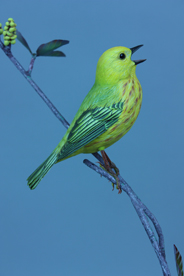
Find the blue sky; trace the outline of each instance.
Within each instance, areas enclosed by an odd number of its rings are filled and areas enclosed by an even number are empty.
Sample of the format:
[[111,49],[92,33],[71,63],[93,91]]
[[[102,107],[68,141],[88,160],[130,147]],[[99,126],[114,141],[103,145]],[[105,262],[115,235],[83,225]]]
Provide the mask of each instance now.
[[[1,2],[1,11],[0,22],[4,24],[9,17],[13,17],[19,30],[25,37],[34,53],[40,44],[56,39],[68,39],[71,43],[61,48],[67,58],[37,58],[32,77],[70,123],[82,101],[94,83],[96,66],[99,57],[107,49],[116,46],[132,47],[141,44],[145,45],[135,54],[134,59],[146,58],[147,61],[137,66],[137,74],[143,89],[143,102],[140,114],[132,129],[118,142],[107,149],[107,153],[119,168],[122,175],[140,198],[156,216],[164,232],[167,259],[172,275],[176,275],[173,248],[174,242],[184,257],[183,237],[184,229],[183,211],[184,183],[183,164],[184,158],[183,73],[183,11],[184,5],[183,1],[117,1],[65,1],[7,1]],[[126,194],[118,195],[116,191],[112,192],[111,184],[82,164],[84,158],[97,162],[92,155],[80,155],[55,165],[34,191],[28,189],[26,179],[49,155],[64,135],[65,129],[3,53],[0,50],[0,74],[1,92],[0,111],[1,133],[0,137],[1,153],[0,161],[1,183],[0,187],[1,249],[1,261],[0,274],[4,276],[15,275],[45,275],[89,275],[162,275],[158,260],[133,207]],[[29,53],[18,41],[13,47],[12,52],[22,65],[27,69],[31,58]]]

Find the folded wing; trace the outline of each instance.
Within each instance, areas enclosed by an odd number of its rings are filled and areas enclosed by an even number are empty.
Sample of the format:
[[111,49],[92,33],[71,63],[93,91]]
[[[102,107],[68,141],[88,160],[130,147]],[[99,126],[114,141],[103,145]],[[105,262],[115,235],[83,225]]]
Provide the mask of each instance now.
[[104,132],[118,121],[119,117],[123,110],[123,102],[120,102],[115,104],[115,103],[108,107],[101,107],[93,109],[89,109],[83,112],[79,118],[76,121],[68,136],[67,141],[61,151],[58,157],[58,161],[67,157],[72,154],[80,148],[86,145],[104,133]]

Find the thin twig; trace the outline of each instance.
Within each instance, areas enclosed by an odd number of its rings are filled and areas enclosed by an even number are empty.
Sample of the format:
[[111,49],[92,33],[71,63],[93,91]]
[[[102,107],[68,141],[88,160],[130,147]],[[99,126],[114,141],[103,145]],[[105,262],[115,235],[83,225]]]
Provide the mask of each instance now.
[[28,70],[27,69],[26,73],[30,78],[31,76],[31,74],[33,69],[34,63],[36,59],[36,54],[32,56]]
[[[171,276],[165,257],[164,239],[162,231],[160,226],[158,222],[154,216],[150,211],[141,201],[125,180],[119,175],[118,177],[120,181],[121,185],[121,189],[125,191],[130,198],[133,205],[143,225],[146,232],[155,251],[160,263],[164,276]],[[16,67],[22,74],[35,90],[44,101],[50,109],[59,120],[64,126],[65,128],[69,128],[69,124],[66,120],[56,108],[43,92],[31,78],[31,74],[33,67],[34,61],[30,62],[30,66],[27,72],[22,66],[15,58],[12,54],[10,46],[5,47],[0,39],[0,47],[9,58]],[[116,181],[113,176],[112,176],[102,169],[88,160],[86,158],[83,162],[89,167],[112,182],[112,183],[116,184]],[[159,240],[159,244],[157,241],[156,237],[155,237],[148,220],[147,217],[151,220],[156,230]],[[103,166],[103,160],[101,156],[97,153],[93,153],[93,156],[99,160]]]

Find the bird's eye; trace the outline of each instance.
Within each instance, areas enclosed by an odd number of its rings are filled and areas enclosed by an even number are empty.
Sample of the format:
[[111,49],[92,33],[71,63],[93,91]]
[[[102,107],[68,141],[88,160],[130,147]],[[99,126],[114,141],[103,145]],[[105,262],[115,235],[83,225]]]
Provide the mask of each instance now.
[[125,59],[126,57],[127,56],[123,53],[120,54],[120,59]]

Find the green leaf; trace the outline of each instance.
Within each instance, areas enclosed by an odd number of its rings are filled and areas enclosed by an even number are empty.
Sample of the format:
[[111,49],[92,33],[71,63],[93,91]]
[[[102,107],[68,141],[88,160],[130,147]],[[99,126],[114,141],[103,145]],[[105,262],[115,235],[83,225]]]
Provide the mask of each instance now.
[[63,52],[59,51],[51,51],[53,52],[49,52],[41,56],[50,56],[61,57],[65,57],[65,54]]
[[17,39],[28,49],[31,54],[32,56],[33,54],[27,42],[20,32],[17,30],[16,31]]
[[182,276],[184,275],[183,272],[183,264],[181,255],[176,246],[174,244],[174,250],[176,265],[178,276]]
[[[54,50],[64,45],[69,43],[69,41],[67,40],[54,40],[45,44],[40,45],[37,50],[36,52],[37,56],[65,56],[63,53],[63,55],[59,54],[53,54],[51,55],[51,52],[54,52]],[[60,51],[56,51],[56,53],[58,52]]]

